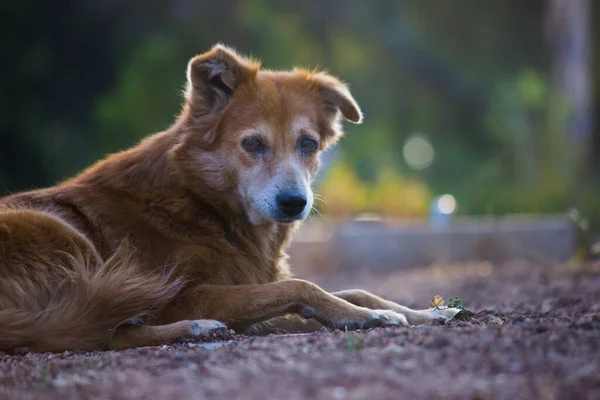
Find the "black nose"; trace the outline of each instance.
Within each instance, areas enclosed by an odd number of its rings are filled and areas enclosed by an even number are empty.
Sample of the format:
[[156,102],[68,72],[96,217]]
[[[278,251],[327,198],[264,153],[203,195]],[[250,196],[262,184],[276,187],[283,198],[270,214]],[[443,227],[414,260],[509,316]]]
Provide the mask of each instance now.
[[295,217],[302,213],[307,203],[307,201],[305,197],[297,193],[291,192],[284,192],[277,195],[276,199],[279,209],[285,216],[290,217]]

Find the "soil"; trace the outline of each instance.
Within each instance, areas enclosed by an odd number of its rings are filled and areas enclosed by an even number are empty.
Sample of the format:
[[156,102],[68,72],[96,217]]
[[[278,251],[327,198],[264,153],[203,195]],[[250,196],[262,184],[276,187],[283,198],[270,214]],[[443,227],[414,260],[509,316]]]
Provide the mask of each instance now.
[[451,398],[466,399],[600,399],[600,264],[591,264],[582,269],[515,262],[501,266],[479,263],[434,266],[389,274],[336,274],[308,277],[330,290],[360,287],[412,307],[426,308],[434,295],[461,297],[465,305],[476,313],[469,321],[454,321],[407,328],[380,328],[358,332],[324,331],[307,334],[254,337],[235,335],[231,338],[210,343],[182,343],[120,351],[0,355],[0,398],[19,399],[176,399],[233,398],[256,399],[421,399]]

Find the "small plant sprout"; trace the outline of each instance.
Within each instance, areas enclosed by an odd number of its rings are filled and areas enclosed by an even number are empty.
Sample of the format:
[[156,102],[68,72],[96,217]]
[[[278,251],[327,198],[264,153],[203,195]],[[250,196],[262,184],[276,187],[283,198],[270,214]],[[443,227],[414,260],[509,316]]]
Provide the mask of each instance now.
[[457,297],[451,297],[448,301],[448,307],[461,309],[459,310],[462,310],[454,316],[455,319],[464,320],[466,320],[474,314],[470,309],[466,308],[460,298],[461,297],[455,296]]
[[362,333],[358,332],[348,332],[347,327],[345,332],[346,336],[345,341],[346,348],[346,352],[350,354],[358,354],[361,349],[362,349],[363,345],[363,337]]
[[441,296],[437,295],[432,298],[429,304],[431,308],[439,309],[454,308],[461,309],[452,319],[466,320],[475,313],[465,307],[459,296],[451,297],[448,301],[446,306],[444,300]]

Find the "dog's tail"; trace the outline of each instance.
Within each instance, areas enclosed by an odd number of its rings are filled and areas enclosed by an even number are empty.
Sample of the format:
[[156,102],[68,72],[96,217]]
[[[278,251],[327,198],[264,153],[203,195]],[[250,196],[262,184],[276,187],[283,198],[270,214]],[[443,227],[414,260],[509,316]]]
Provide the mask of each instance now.
[[[38,268],[46,271],[53,270],[52,274],[32,274],[28,276],[8,277],[4,284],[10,284],[10,290],[0,290],[0,350],[8,350],[20,347],[27,347],[34,351],[51,351],[56,352],[73,349],[88,350],[106,348],[115,329],[121,324],[133,318],[151,314],[168,304],[183,287],[183,282],[170,277],[168,273],[151,275],[144,274],[136,266],[131,249],[121,249],[105,262],[99,261],[97,257],[81,254],[69,255],[67,265]],[[28,266],[33,273],[37,266]]]

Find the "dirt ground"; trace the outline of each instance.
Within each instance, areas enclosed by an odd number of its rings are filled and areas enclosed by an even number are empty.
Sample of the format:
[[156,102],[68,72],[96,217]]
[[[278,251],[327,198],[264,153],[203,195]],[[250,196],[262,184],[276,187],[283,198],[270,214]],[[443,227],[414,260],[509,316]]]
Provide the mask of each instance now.
[[493,267],[485,262],[460,265],[440,265],[382,275],[367,274],[309,277],[327,289],[364,288],[410,306],[425,309],[433,295],[458,296],[477,314],[469,321],[453,321],[445,325],[437,323],[409,328],[386,328],[354,333],[335,332],[257,337],[239,336],[211,343],[184,343],[114,352],[0,355],[0,398],[15,399],[181,399],[185,398],[304,399],[431,399],[442,398],[476,399],[600,399],[600,265],[589,265],[584,272],[558,266],[554,267],[515,262]]

